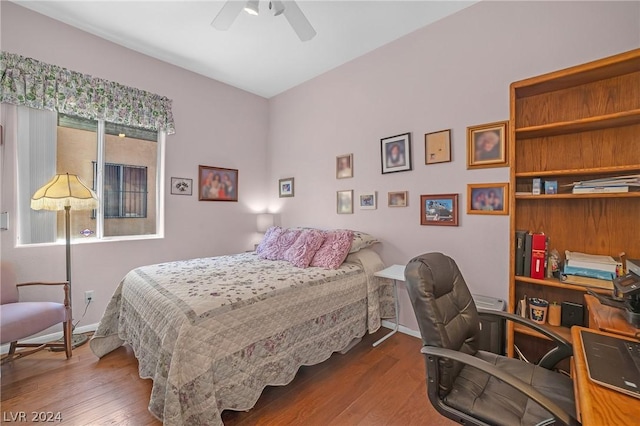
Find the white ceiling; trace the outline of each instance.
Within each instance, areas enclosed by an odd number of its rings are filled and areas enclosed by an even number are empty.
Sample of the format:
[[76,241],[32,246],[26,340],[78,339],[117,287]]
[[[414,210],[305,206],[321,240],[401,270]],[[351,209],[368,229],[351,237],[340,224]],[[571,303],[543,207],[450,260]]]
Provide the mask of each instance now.
[[268,0],[260,0],[260,14],[254,17],[242,11],[228,31],[218,31],[210,25],[226,1],[184,1],[151,0],[133,1],[116,0],[104,1],[11,0],[15,3],[128,48],[264,97],[269,98],[420,28],[471,5],[476,1],[370,0],[340,1],[336,0],[298,0],[298,5],[317,32],[315,38],[306,42],[300,41],[283,15],[275,17],[268,10]]

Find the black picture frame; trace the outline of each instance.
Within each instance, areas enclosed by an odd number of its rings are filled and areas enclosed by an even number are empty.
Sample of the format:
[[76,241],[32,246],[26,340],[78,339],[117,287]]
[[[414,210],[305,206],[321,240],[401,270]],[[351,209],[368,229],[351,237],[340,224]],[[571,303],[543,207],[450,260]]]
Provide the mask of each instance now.
[[406,171],[412,170],[411,149],[411,133],[404,133],[401,134],[381,139],[381,170],[383,174]]

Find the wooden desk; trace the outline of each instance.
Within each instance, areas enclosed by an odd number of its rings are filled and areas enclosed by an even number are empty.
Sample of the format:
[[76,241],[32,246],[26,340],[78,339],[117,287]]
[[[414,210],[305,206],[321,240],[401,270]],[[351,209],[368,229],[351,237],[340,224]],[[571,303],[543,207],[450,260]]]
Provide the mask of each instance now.
[[589,324],[589,328],[617,334],[637,339],[640,338],[640,329],[632,326],[625,318],[623,313],[620,309],[600,304],[598,299],[590,295],[585,295],[584,298],[588,312]]
[[[572,361],[572,374],[578,419],[582,422],[582,426],[625,425],[637,424],[640,417],[640,400],[633,397],[599,385],[589,379],[585,361],[580,333],[581,327],[574,326],[571,330],[573,341],[573,347],[574,355]],[[611,334],[591,329],[593,333]],[[617,334],[616,336],[620,338],[626,338]]]

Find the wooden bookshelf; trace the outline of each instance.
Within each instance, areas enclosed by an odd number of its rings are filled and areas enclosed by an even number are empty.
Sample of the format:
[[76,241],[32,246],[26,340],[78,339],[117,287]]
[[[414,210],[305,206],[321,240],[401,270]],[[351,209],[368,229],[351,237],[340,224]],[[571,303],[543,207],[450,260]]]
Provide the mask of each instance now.
[[[573,194],[571,184],[578,181],[636,174],[640,173],[640,65],[640,48],[585,64],[512,83],[510,87],[510,201],[511,205],[510,228],[511,233],[509,311],[514,312],[518,300],[525,296],[542,298],[560,303],[565,301],[583,304],[587,288],[602,294],[611,294],[608,290],[564,283],[555,279],[538,280],[515,275],[515,230],[543,231],[549,238],[549,249],[556,249],[562,258],[566,250],[617,257],[623,251],[630,258],[640,258],[640,188],[631,187],[630,192]],[[514,356],[514,343],[527,356],[535,360],[538,348],[546,338],[535,332],[510,323],[507,336],[507,353]],[[558,181],[558,194],[531,195],[533,178]],[[571,331],[565,327],[550,327],[569,340]]]

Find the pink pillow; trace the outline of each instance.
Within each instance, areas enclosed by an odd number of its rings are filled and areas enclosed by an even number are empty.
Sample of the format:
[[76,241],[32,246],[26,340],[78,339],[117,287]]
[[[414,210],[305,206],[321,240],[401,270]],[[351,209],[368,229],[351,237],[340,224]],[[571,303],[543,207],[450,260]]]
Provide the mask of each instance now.
[[305,229],[300,234],[293,244],[284,252],[284,260],[288,261],[293,265],[300,268],[304,268],[308,267],[315,254],[322,244],[325,238],[324,232],[314,229]]
[[266,245],[259,255],[260,258],[271,260],[284,260],[284,253],[295,241],[302,231],[302,230],[285,229],[272,240],[270,238],[269,244]]
[[342,230],[338,231],[327,232],[323,243],[316,253],[309,266],[315,266],[327,269],[337,269],[345,260],[349,252],[351,245],[353,236],[353,232],[349,230]]
[[266,247],[270,246],[283,231],[282,227],[277,226],[273,226],[268,228],[264,235],[264,237],[256,248],[256,253],[260,254],[264,251]]

